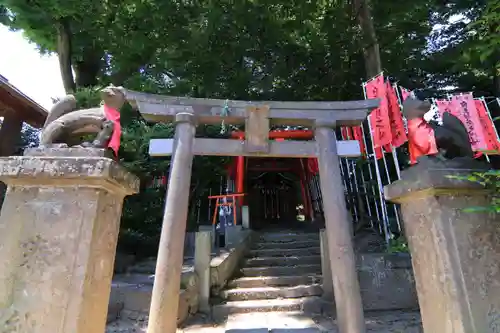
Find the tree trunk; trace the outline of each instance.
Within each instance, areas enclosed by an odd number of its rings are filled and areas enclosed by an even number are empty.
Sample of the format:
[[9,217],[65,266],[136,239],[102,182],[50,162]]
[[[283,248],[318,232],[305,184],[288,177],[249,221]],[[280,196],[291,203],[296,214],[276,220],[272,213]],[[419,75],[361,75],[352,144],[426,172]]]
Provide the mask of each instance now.
[[67,94],[71,93],[75,91],[75,82],[73,77],[71,55],[71,34],[68,20],[63,18],[58,23],[57,30],[58,34],[57,39],[57,50],[61,75],[64,87]]
[[[369,79],[377,75],[382,72],[382,68],[379,45],[377,35],[374,26],[370,4],[370,0],[353,0],[354,9],[354,13],[361,29],[362,37],[362,43],[365,65],[366,77]],[[369,219],[367,216],[365,205],[359,192],[358,193],[358,205],[360,217],[360,222],[357,227],[358,231],[368,224]]]
[[98,76],[100,72],[103,63],[102,58],[102,52],[98,50],[91,49],[87,50],[84,50],[83,57],[82,61],[75,61],[74,65],[76,86],[79,87],[92,87],[98,85]]
[[493,92],[495,96],[500,97],[500,62],[496,62],[494,67],[493,70]]
[[353,0],[355,14],[361,29],[363,38],[363,50],[365,61],[366,74],[368,78],[370,78],[382,72],[382,68],[378,41],[373,22],[370,5],[370,0]]

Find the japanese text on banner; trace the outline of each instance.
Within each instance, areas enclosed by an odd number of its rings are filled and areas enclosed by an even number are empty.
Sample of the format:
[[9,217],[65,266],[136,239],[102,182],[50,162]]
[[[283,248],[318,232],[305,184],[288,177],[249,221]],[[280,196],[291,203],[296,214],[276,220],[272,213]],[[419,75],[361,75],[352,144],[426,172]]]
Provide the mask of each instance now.
[[500,144],[492,121],[489,115],[483,100],[475,100],[475,104],[478,116],[483,130],[484,138],[486,142],[488,152],[496,152],[496,153],[500,152]]
[[470,94],[466,94],[454,96],[451,99],[452,103],[455,107],[451,109],[456,111],[455,116],[460,119],[465,126],[469,135],[469,138],[473,151],[487,150],[487,145],[484,139],[483,131],[478,115],[473,97],[471,93]]
[[386,92],[388,104],[389,115],[392,137],[392,145],[395,147],[399,147],[404,144],[407,140],[407,136],[405,131],[405,127],[396,92],[388,81],[386,84]]
[[[474,151],[486,150],[486,144],[484,138],[483,130],[479,120],[475,104],[471,96],[471,103],[469,103],[467,95],[463,95],[459,96],[453,96],[450,101],[444,100],[437,100],[436,103],[441,118],[445,112],[447,112],[457,117],[464,125],[469,136],[469,141]],[[475,121],[471,120],[471,116],[475,116]]]
[[461,113],[457,116],[464,124],[468,132],[470,141],[473,149],[475,151],[483,150],[487,149],[487,145],[484,139],[484,135],[483,131],[478,115],[473,97],[471,93],[467,94],[455,96],[452,97],[452,102],[457,103],[456,109]]
[[368,99],[375,98],[380,98],[380,105],[377,109],[373,110],[369,117],[370,124],[372,132],[372,139],[375,148],[390,144],[392,140],[391,128],[390,123],[388,105],[386,94],[386,86],[384,80],[383,75],[380,75],[365,84],[366,96]]

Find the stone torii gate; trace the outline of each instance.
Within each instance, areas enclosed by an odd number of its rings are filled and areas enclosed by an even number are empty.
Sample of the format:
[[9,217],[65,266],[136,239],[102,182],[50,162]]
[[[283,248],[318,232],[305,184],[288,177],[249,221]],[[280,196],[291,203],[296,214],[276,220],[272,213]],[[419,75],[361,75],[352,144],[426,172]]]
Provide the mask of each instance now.
[[[127,100],[149,121],[160,122],[176,122],[174,141],[152,141],[151,152],[157,155],[173,154],[169,178],[169,182],[154,283],[148,328],[148,333],[176,333],[180,278],[183,258],[183,246],[187,215],[192,163],[195,154],[201,155],[279,157],[318,157],[321,186],[323,198],[328,241],[339,331],[343,333],[365,333],[363,310],[352,242],[351,227],[348,220],[338,156],[360,156],[358,142],[337,142],[334,127],[359,125],[367,116],[368,112],[379,105],[379,100],[350,101],[346,102],[289,102],[263,101],[253,102],[173,97],[125,91]],[[223,120],[224,124],[245,125],[246,141],[195,138],[196,124],[221,124]],[[271,125],[305,126],[314,129],[315,141],[297,142],[292,141],[270,142],[268,136]]]

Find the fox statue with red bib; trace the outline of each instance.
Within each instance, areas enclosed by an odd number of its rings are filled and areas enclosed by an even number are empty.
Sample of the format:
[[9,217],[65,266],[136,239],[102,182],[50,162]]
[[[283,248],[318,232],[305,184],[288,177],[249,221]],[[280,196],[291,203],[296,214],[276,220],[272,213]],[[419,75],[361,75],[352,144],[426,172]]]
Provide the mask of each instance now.
[[[100,92],[103,103],[100,107],[78,110],[76,110],[77,103],[74,95],[67,95],[54,104],[49,113],[41,133],[40,145],[46,147],[57,144],[66,144],[69,146],[75,146],[87,148],[110,148],[117,157],[120,141],[121,132],[120,119],[120,108],[125,104],[125,93],[122,87],[109,86],[103,89]],[[82,135],[97,133],[92,142],[79,142]]]

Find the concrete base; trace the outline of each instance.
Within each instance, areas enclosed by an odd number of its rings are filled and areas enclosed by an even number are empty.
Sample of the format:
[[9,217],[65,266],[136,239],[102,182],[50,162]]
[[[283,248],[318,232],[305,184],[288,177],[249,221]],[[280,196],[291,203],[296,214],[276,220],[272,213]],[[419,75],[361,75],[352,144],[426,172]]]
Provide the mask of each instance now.
[[108,303],[123,197],[138,191],[139,185],[138,179],[123,169],[113,160],[103,157],[104,150],[80,149],[47,149],[44,156],[9,157],[0,159],[0,179],[9,185],[0,215],[0,327],[2,332],[71,333],[104,332]]

